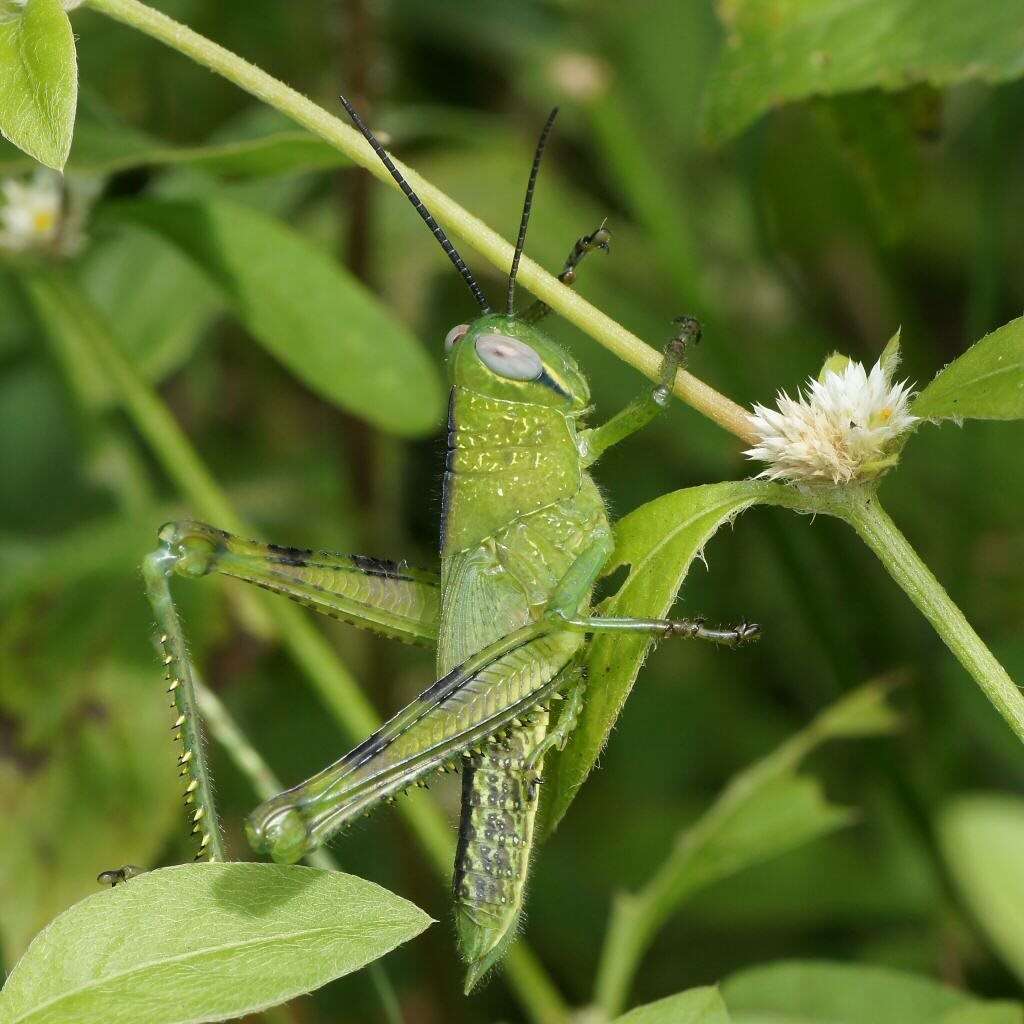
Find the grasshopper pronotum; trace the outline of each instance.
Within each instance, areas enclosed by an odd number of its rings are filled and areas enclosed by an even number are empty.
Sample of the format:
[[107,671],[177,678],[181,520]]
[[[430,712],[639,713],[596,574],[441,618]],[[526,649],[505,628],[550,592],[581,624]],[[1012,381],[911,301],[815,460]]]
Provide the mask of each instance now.
[[[575,361],[536,326],[550,310],[539,301],[517,315],[513,294],[542,153],[556,110],[544,126],[531,169],[504,312],[494,313],[465,262],[346,99],[345,108],[463,277],[482,311],[475,320],[449,330],[443,345],[451,384],[440,540],[440,573],[416,569],[401,563],[251,542],[196,522],[170,523],[159,530],[160,547],[146,559],[144,574],[158,624],[182,752],[178,761],[200,857],[222,857],[214,820],[184,639],[167,583],[171,575],[195,577],[218,572],[257,584],[357,626],[436,650],[436,682],[354,750],[320,773],[257,807],[245,827],[251,846],[280,862],[295,862],[360,815],[433,772],[463,770],[463,803],[454,875],[456,930],[467,968],[467,992],[501,956],[516,933],[529,862],[542,764],[547,750],[566,743],[586,696],[585,658],[589,635],[605,631],[638,631],[657,636],[687,636],[735,646],[756,638],[756,625],[709,629],[701,620],[651,620],[591,616],[591,593],[614,546],[603,500],[587,470],[606,450],[645,425],[666,407],[685,345],[700,335],[694,319],[679,317],[676,337],[666,346],[659,384],[600,427],[583,427],[591,407],[588,383]],[[609,246],[604,224],[576,243],[559,277],[569,285],[586,253]],[[553,724],[548,706],[556,696],[565,699]]]

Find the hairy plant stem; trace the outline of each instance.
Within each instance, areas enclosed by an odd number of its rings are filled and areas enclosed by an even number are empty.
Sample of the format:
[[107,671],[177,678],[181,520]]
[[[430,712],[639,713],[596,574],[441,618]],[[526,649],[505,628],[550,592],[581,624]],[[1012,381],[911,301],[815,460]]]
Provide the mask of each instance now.
[[[26,290],[47,328],[54,331],[60,323],[75,325],[75,339],[110,378],[121,404],[163,469],[198,513],[232,532],[253,536],[154,389],[142,379],[114,341],[109,324],[71,278],[56,268],[24,275]],[[354,679],[324,637],[294,604],[262,594],[249,595],[344,730],[354,739],[361,739],[379,727],[380,719]],[[560,1024],[568,1018],[564,1001],[530,950],[520,941],[510,952],[505,962],[505,977],[535,1024]],[[448,826],[436,805],[424,798],[405,800],[397,805],[438,874],[447,881],[454,861],[454,843]]]
[[[391,187],[398,187],[364,139],[356,131],[306,97],[230,51],[137,0],[85,0],[88,6],[168,45],[225,78],[328,142]],[[522,259],[518,281],[565,318],[651,380],[657,381],[663,356],[527,258]],[[395,162],[439,222],[505,273],[510,269],[514,246],[440,190],[400,162]],[[679,370],[672,390],[680,399],[744,441],[753,440],[746,410],[686,370]]]
[[846,521],[877,556],[888,573],[910,598],[964,668],[976,682],[1019,739],[1024,742],[1024,695],[966,619],[964,615],[883,508],[874,490],[870,488],[849,487],[837,491],[827,510]]

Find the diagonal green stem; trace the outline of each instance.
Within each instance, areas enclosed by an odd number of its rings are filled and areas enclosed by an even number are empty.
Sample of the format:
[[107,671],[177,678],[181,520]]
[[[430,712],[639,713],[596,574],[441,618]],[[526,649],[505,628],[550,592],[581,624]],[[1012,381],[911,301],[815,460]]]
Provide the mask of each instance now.
[[1024,742],[1024,695],[969,623],[963,614],[881,505],[874,490],[850,487],[838,492],[831,512],[848,522],[877,556],[889,574],[911,599],[1017,736]]
[[[165,471],[200,514],[245,537],[252,535],[159,396],[138,374],[112,339],[110,326],[70,277],[55,268],[24,275],[25,288],[47,330],[74,328],[77,340],[110,378],[125,410]],[[259,608],[347,734],[357,739],[369,734],[381,723],[378,715],[324,637],[295,605],[260,595],[253,595]],[[531,1019],[539,1024],[561,1024],[568,1016],[563,1000],[529,949],[521,942],[509,952],[504,972]],[[437,806],[423,799],[405,801],[399,808],[439,875],[447,881],[454,858],[454,844],[448,827]]]
[[[367,143],[354,129],[281,81],[196,32],[136,0],[87,0],[88,6],[149,35],[212,70],[328,142],[391,187],[398,187]],[[528,258],[523,258],[517,280],[564,317],[650,379],[657,380],[662,355],[578,295]],[[438,221],[505,273],[510,269],[514,246],[440,190],[401,163],[395,161]],[[753,440],[746,410],[685,370],[679,370],[672,390],[679,398],[742,440]]]

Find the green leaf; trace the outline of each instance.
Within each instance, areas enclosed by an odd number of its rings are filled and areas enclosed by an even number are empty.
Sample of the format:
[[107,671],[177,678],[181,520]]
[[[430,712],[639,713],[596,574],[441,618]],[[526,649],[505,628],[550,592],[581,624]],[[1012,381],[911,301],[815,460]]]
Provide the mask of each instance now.
[[[601,615],[663,618],[671,608],[692,562],[719,528],[755,502],[767,500],[772,489],[752,480],[700,486],[670,493],[639,508],[616,525],[616,549],[603,574],[607,578],[625,565],[629,569],[627,578],[616,593],[600,607]],[[587,660],[590,682],[587,698],[578,725],[564,751],[554,759],[546,772],[544,816],[546,831],[555,828],[593,767],[623,707],[651,645],[650,639],[640,634],[597,634],[592,643]]]
[[939,838],[946,859],[968,906],[997,951],[1019,979],[1024,979],[1024,878],[1020,869],[1024,861],[1024,800],[1018,797],[1000,794],[979,794],[958,798],[946,806],[939,820]]
[[756,863],[778,855],[850,822],[850,812],[827,803],[817,779],[794,774],[801,761],[819,745],[832,739],[872,736],[892,732],[899,720],[886,701],[887,687],[873,682],[851,692],[766,757],[736,775],[712,805],[694,825],[681,834],[666,864],[659,871],[659,899],[674,906],[693,892]]
[[1005,1004],[987,1005],[967,994],[927,978],[880,967],[809,961],[784,961],[740,971],[722,983],[722,993],[735,1024],[961,1024],[968,1021],[1015,1022],[1013,1017],[964,1016],[967,1012],[1014,1011]]
[[[192,261],[148,231],[132,229],[96,240],[78,260],[74,271],[83,290],[118,328],[113,338],[147,382],[159,382],[186,362],[199,342],[203,329],[224,306],[218,291]],[[101,408],[113,400],[113,388],[105,376],[97,394]]]
[[889,379],[893,379],[901,363],[901,337],[902,327],[899,327],[887,343],[881,354],[879,361],[883,370]]
[[768,110],[794,100],[868,89],[902,90],[919,81],[940,87],[971,79],[994,83],[1024,75],[1024,24],[1018,8],[1001,0],[820,0],[733,0],[717,6],[725,22],[726,39],[705,96],[703,127],[708,139],[720,143],[739,133]]
[[[67,163],[69,173],[109,175],[139,167],[186,166],[223,177],[242,178],[265,177],[312,170],[333,168],[349,162],[344,154],[320,139],[300,131],[278,131],[259,138],[213,143],[190,147],[176,147],[118,123],[111,124],[86,116],[83,109],[78,118],[74,141]],[[11,147],[3,146],[0,150],[0,172],[10,174],[31,170],[32,163]]]
[[151,872],[87,898],[53,921],[38,937],[14,969],[3,990],[4,1024],[57,1024],[58,1020],[89,1024],[177,1024],[235,1018],[285,1001],[361,968],[422,932],[432,920],[414,905],[376,885],[353,876],[306,867],[248,863],[182,865]]
[[1024,317],[1020,317],[991,332],[973,345],[962,355],[944,368],[919,395],[910,410],[914,415],[931,420],[972,418],[985,419],[1024,419]]
[[644,1006],[639,1007],[616,1019],[615,1024],[730,1024],[730,1017],[717,987],[707,986],[689,990]]
[[827,373],[831,372],[837,374],[842,374],[851,361],[850,357],[835,350],[824,362],[818,375],[818,382],[823,381]]
[[828,803],[817,779],[789,774],[757,778],[744,772],[734,781],[697,825],[680,836],[675,853],[661,876],[672,881],[664,893],[665,902],[673,908],[693,893],[753,865],[772,858],[846,825],[852,820],[852,812]]
[[315,393],[388,431],[404,435],[421,435],[438,428],[444,402],[437,369],[418,341],[356,280],[322,251],[286,226],[253,210],[221,200],[141,201],[121,203],[109,209],[109,216],[152,229],[191,257],[218,286],[252,335]]
[[597,1003],[608,1011],[620,1008],[641,957],[661,925],[688,898],[703,888],[845,825],[852,819],[850,813],[827,802],[817,779],[795,774],[800,762],[820,744],[832,739],[874,735],[891,731],[898,720],[886,702],[887,687],[874,682],[851,692],[763,759],[736,775],[699,820],[680,833],[666,860],[639,891],[617,896],[598,975]]
[[0,13],[0,134],[37,161],[56,170],[63,169],[71,146],[77,99],[77,64],[73,32],[60,0],[29,0],[21,13]]
[[[269,108],[256,108],[243,114],[201,145],[176,146],[127,123],[94,94],[86,92],[79,98],[74,137],[66,168],[67,172],[93,176],[109,175],[140,167],[185,166],[224,177],[254,178],[336,167],[350,162],[342,152],[319,138],[296,128],[293,122]],[[34,164],[27,156],[6,142],[0,142],[0,174],[16,174],[31,170]]]

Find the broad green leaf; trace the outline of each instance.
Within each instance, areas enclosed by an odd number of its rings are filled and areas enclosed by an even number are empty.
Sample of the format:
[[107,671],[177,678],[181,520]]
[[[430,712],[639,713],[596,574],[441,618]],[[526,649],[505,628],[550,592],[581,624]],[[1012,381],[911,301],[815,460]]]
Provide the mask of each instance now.
[[376,885],[350,875],[299,866],[246,863],[181,865],[147,873],[109,890],[92,895],[54,920],[38,937],[13,970],[3,990],[3,1024],[140,1024],[179,1024],[230,1019],[286,1001],[361,968],[422,932],[432,920],[414,905]]
[[739,133],[766,111],[794,100],[874,88],[900,90],[919,82],[941,87],[970,79],[996,83],[1024,75],[1024,21],[1017,6],[1000,0],[821,0],[732,0],[719,6],[726,34],[719,63],[708,86],[703,114],[705,134],[718,143]]
[[[957,1024],[974,1018],[961,1016],[971,1010],[990,1009],[965,992],[948,987],[928,978],[880,967],[815,961],[784,961],[740,971],[722,983],[722,994],[735,1024]],[[979,1023],[990,1019],[1001,1022],[1014,1019],[978,1017]],[[995,1007],[1002,1013],[1006,1003]]]
[[[90,174],[113,174],[138,167],[186,166],[220,176],[238,178],[260,177],[337,167],[348,162],[344,154],[316,137],[297,130],[275,132],[259,138],[221,142],[189,147],[178,147],[152,138],[141,132],[118,123],[110,124],[85,116],[84,111],[79,115],[66,169],[69,173]],[[33,163],[12,147],[4,145],[0,149],[0,173],[13,174],[31,170]]]
[[[772,489],[752,480],[700,486],[670,493],[639,508],[616,525],[616,549],[605,570],[605,578],[628,566],[628,575],[617,592],[601,606],[601,615],[663,618],[671,607],[693,561],[718,529],[754,503],[768,499]],[[587,699],[578,724],[566,748],[548,767],[544,811],[547,830],[555,828],[592,769],[622,709],[651,645],[650,639],[640,634],[621,633],[595,635],[587,660],[590,680]]]
[[77,63],[73,32],[60,0],[28,0],[23,10],[0,8],[0,134],[35,160],[57,170],[64,169],[73,135],[77,95]]
[[[140,167],[184,166],[226,177],[239,178],[261,177],[334,167],[347,163],[348,159],[343,153],[317,137],[296,128],[293,122],[269,108],[248,111],[232,121],[214,137],[199,145],[177,146],[158,138],[126,122],[94,94],[85,93],[79,98],[74,137],[66,168],[70,174],[109,175]],[[35,165],[25,154],[6,142],[0,142],[0,174],[16,174],[31,170]]]
[[322,251],[286,226],[253,210],[221,200],[201,201],[141,201],[114,205],[110,216],[151,229],[189,255],[217,285],[252,335],[304,383],[321,396],[387,430],[404,435],[423,434],[437,428],[442,413],[442,393],[437,369],[418,341],[356,280]]
[[1011,321],[982,338],[940,372],[922,391],[911,408],[913,415],[934,420],[971,418],[990,419],[1024,419],[1024,316]]
[[995,793],[966,796],[955,800],[944,809],[939,822],[939,837],[946,860],[972,913],[1004,960],[1020,979],[1024,979],[1024,834],[1024,798]]
[[724,1002],[717,988],[708,986],[688,990],[670,997],[639,1007],[616,1019],[615,1024],[730,1024],[730,1018]]
[[[114,339],[146,381],[159,382],[186,362],[200,340],[204,328],[223,307],[218,291],[190,259],[144,230],[129,230],[95,241],[79,259],[75,271],[82,288],[117,327]],[[104,380],[97,392],[100,407],[114,398],[109,381]]]

